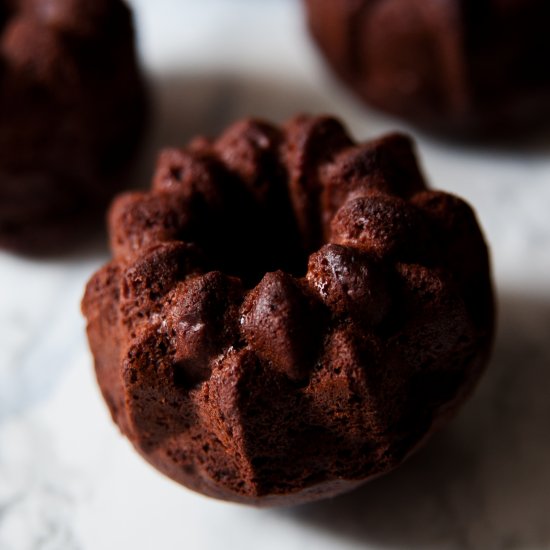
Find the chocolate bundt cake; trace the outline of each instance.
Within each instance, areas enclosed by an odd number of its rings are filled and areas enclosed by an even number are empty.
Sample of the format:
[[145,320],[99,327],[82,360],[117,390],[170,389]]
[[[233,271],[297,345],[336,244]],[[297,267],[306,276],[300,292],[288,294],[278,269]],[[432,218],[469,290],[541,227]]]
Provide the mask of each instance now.
[[379,108],[435,130],[467,135],[515,130],[550,119],[550,66],[547,61],[550,57],[550,3],[546,0],[449,0],[444,2],[429,0],[304,0],[308,14],[311,33],[334,71],[365,101]]
[[357,145],[335,118],[298,116],[280,128],[255,120],[239,121],[214,142],[199,137],[186,148],[162,151],[151,192],[130,192],[116,198],[110,212],[110,233],[114,259],[94,275],[88,284],[83,304],[98,380],[115,422],[147,460],[173,479],[208,496],[258,505],[293,504],[337,494],[396,467],[456,410],[475,385],[488,359],[493,335],[493,303],[487,248],[471,207],[455,196],[426,189],[410,140],[400,134]]
[[134,48],[134,35],[130,11],[121,0],[0,0],[0,246],[35,252],[59,247],[75,233],[75,226],[105,207],[112,196],[120,189],[128,164],[141,135],[146,117],[146,106],[144,86],[138,70]]

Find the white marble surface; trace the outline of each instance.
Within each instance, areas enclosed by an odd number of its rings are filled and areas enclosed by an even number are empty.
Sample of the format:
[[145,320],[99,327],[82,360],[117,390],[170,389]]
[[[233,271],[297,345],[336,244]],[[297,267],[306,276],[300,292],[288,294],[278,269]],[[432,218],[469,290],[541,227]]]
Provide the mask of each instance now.
[[[426,172],[434,185],[464,195],[475,205],[491,244],[500,305],[500,324],[494,357],[480,388],[455,421],[400,470],[349,495],[326,502],[288,510],[256,510],[213,501],[194,494],[163,478],[138,458],[111,423],[96,387],[79,312],[79,299],[86,279],[108,256],[101,243],[64,258],[34,261],[0,253],[0,550],[207,549],[318,549],[387,548],[550,549],[550,136],[534,139],[474,147],[458,146],[417,136]],[[298,111],[338,113],[362,139],[403,125],[364,109],[327,76],[303,33],[298,0],[133,0],[138,13],[142,50],[159,106],[159,119],[152,145],[184,143],[191,134],[215,132],[240,115],[254,114],[280,120]],[[152,158],[146,154],[141,182],[147,181]]]

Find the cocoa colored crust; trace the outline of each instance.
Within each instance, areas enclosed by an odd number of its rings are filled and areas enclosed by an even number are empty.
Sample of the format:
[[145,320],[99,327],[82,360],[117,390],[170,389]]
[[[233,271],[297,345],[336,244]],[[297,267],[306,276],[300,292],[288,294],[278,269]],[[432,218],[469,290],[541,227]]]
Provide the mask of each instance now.
[[336,119],[299,116],[280,128],[255,120],[240,121],[213,142],[200,137],[184,149],[162,151],[151,192],[121,194],[110,210],[110,233],[114,259],[91,278],[82,304],[99,382],[116,424],[148,461],[175,480],[208,496],[257,505],[293,504],[337,494],[395,468],[437,427],[448,419],[473,388],[487,361],[493,334],[493,302],[486,245],[470,206],[456,196],[428,190],[417,165],[411,141],[403,135],[391,135],[363,144],[354,143]]
[[368,103],[433,130],[462,135],[501,133],[533,126],[550,120],[550,67],[547,61],[550,57],[550,2],[542,0],[304,0],[308,15],[310,31],[330,66],[351,88]]
[[136,61],[131,13],[121,0],[0,0],[0,246],[31,252],[60,248],[83,222],[97,213],[120,188],[131,158],[142,134],[147,112],[144,87]]

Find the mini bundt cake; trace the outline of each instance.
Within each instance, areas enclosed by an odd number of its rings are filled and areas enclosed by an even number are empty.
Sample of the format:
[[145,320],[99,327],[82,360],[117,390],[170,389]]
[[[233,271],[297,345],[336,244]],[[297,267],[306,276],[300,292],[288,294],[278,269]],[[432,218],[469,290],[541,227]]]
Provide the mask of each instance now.
[[550,57],[550,3],[545,0],[372,0],[304,0],[308,14],[310,31],[334,71],[361,97],[368,103],[433,130],[461,135],[492,134],[526,128],[550,119],[550,66],[547,61]]
[[426,189],[410,139],[398,134],[357,145],[335,118],[298,116],[280,128],[253,119],[236,123],[214,142],[198,137],[187,148],[162,151],[151,192],[130,192],[116,198],[109,215],[113,259],[90,279],[83,302],[98,380],[115,422],[147,461],[178,482],[207,495],[257,505],[293,504],[337,494],[396,467],[454,412],[475,385],[487,361],[493,336],[493,302],[487,248],[472,209],[458,197]]
[[76,227],[105,207],[124,181],[129,162],[142,134],[147,112],[144,85],[137,67],[131,13],[122,0],[0,0],[0,246],[31,252],[40,252],[62,248],[65,241],[74,236]]

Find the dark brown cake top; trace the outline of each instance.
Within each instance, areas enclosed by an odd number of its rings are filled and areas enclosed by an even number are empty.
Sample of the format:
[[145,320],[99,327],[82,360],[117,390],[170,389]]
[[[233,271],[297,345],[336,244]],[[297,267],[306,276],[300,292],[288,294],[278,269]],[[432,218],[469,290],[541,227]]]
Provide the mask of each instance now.
[[[130,12],[122,0],[101,0],[90,2],[79,0],[0,0],[0,56],[6,69],[11,73],[9,81],[3,82],[3,86],[33,84],[44,86],[57,94],[83,92],[86,85],[92,82],[101,74],[116,69],[117,59],[133,51],[133,32]],[[110,51],[112,55],[111,59],[105,54]]]
[[354,484],[395,466],[463,400],[482,370],[492,336],[492,297],[486,246],[471,208],[456,196],[427,190],[409,138],[396,134],[362,144],[355,143],[335,118],[298,116],[279,128],[256,119],[238,122],[217,139],[196,138],[188,147],[162,152],[151,191],[128,193],[117,198],[110,211],[110,233],[114,260],[91,280],[83,305],[99,380],[115,419],[141,453],[168,475],[206,494],[255,503],[297,502],[344,490],[343,478]]

